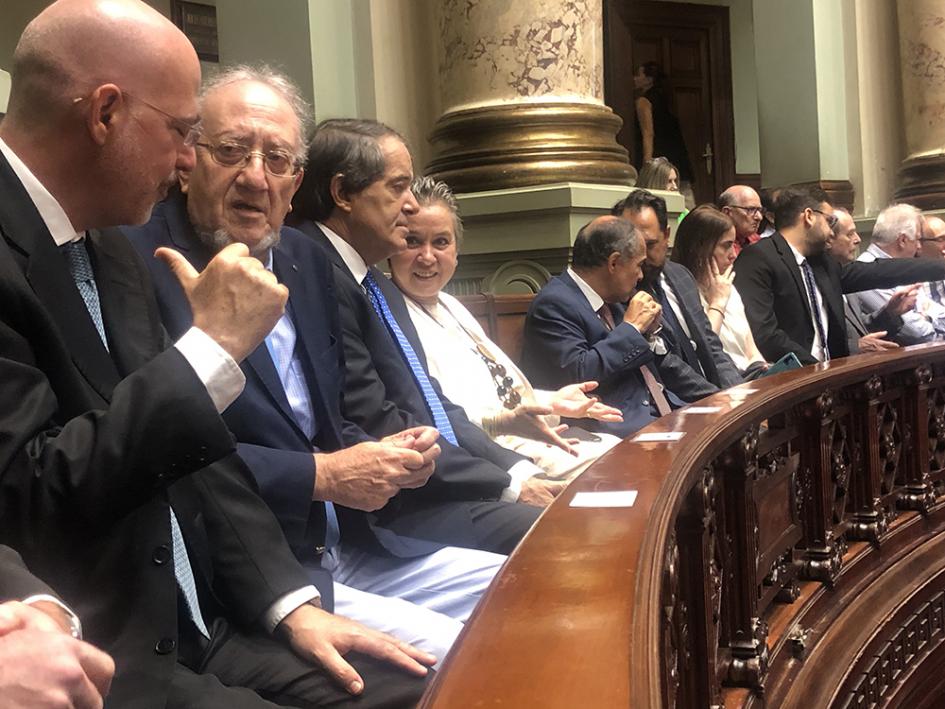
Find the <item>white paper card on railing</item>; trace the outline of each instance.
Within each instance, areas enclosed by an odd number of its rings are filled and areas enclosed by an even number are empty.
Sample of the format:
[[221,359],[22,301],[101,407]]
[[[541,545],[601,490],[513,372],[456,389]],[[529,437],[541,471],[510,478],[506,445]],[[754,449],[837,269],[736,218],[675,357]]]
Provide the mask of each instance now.
[[642,433],[631,439],[635,442],[666,442],[677,441],[684,437],[685,433],[677,431],[675,432],[652,432]]
[[571,507],[597,508],[602,507],[633,507],[638,493],[636,490],[623,490],[621,491],[591,491],[579,492],[575,495],[570,504]]
[[713,414],[721,411],[721,406],[690,406],[684,409],[683,409],[681,413],[686,414]]

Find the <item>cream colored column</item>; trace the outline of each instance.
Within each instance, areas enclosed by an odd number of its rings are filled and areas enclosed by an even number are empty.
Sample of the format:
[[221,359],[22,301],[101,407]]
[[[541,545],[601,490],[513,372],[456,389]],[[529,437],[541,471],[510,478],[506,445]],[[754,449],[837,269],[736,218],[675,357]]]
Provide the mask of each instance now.
[[901,169],[897,198],[927,209],[945,207],[945,28],[945,0],[898,0],[900,55],[903,86],[903,113],[905,125],[906,156]]
[[603,102],[602,0],[442,0],[433,3],[437,43],[438,91],[443,111],[431,136],[433,159],[426,170],[461,192],[520,187],[569,181],[629,185],[635,176],[625,151],[614,139],[621,121]]

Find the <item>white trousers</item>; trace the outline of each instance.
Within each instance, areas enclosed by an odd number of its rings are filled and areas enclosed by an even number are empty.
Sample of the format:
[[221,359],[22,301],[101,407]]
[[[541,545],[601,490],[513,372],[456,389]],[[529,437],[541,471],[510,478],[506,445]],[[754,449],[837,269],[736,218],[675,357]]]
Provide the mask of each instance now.
[[371,628],[385,632],[435,655],[439,666],[477,603],[507,557],[494,553],[449,546],[429,555],[408,559],[378,556],[340,545],[322,556],[322,566],[331,572],[334,579],[335,613],[358,621]]

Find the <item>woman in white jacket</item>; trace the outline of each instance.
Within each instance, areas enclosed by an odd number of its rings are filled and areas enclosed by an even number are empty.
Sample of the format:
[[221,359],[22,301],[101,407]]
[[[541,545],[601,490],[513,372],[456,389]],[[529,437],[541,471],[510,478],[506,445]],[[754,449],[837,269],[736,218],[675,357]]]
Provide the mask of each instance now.
[[429,371],[438,381],[446,397],[464,408],[469,418],[502,445],[532,458],[551,478],[570,477],[580,472],[620,440],[615,437],[559,425],[559,417],[576,418],[590,417],[608,421],[621,421],[620,411],[587,395],[597,387],[596,382],[575,383],[556,391],[535,390],[515,363],[488,337],[473,315],[455,298],[442,291],[455,272],[462,229],[454,197],[447,186],[430,178],[417,178],[412,187],[420,208],[417,214],[410,216],[407,249],[389,260],[392,278],[404,294],[412,319],[424,347]]

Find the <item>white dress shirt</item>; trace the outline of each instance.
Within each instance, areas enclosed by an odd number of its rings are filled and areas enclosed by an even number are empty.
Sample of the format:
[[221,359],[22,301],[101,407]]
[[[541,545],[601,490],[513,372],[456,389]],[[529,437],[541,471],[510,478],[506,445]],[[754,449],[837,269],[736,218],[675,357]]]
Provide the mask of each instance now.
[[[316,223],[338,252],[349,271],[360,285],[369,269],[360,255],[349,243],[323,223]],[[510,484],[503,492],[500,498],[503,501],[514,502],[518,500],[523,482],[534,475],[544,471],[529,460],[522,460],[515,464],[507,471],[511,478]],[[427,365],[426,360],[422,364]]]
[[806,259],[789,241],[786,240],[793,253],[800,273],[801,281],[808,296],[807,301],[807,306],[812,319],[813,332],[813,343],[811,349],[811,356],[819,362],[823,362],[825,358],[824,347],[826,343],[821,341],[816,324],[816,317],[819,317],[823,327],[824,338],[829,342],[829,325],[824,300],[814,278],[814,299],[817,305],[818,315],[816,315],[812,306],[810,293],[802,266]]
[[[205,387],[218,412],[225,410],[241,393],[245,384],[245,378],[239,366],[219,344],[197,327],[192,327],[174,345],[190,365]],[[77,232],[61,205],[4,141],[0,138],[0,150],[24,187],[57,246],[85,238],[85,232]],[[289,613],[305,603],[320,596],[315,586],[308,586],[289,593],[278,600],[267,610],[263,623],[272,631]]]

